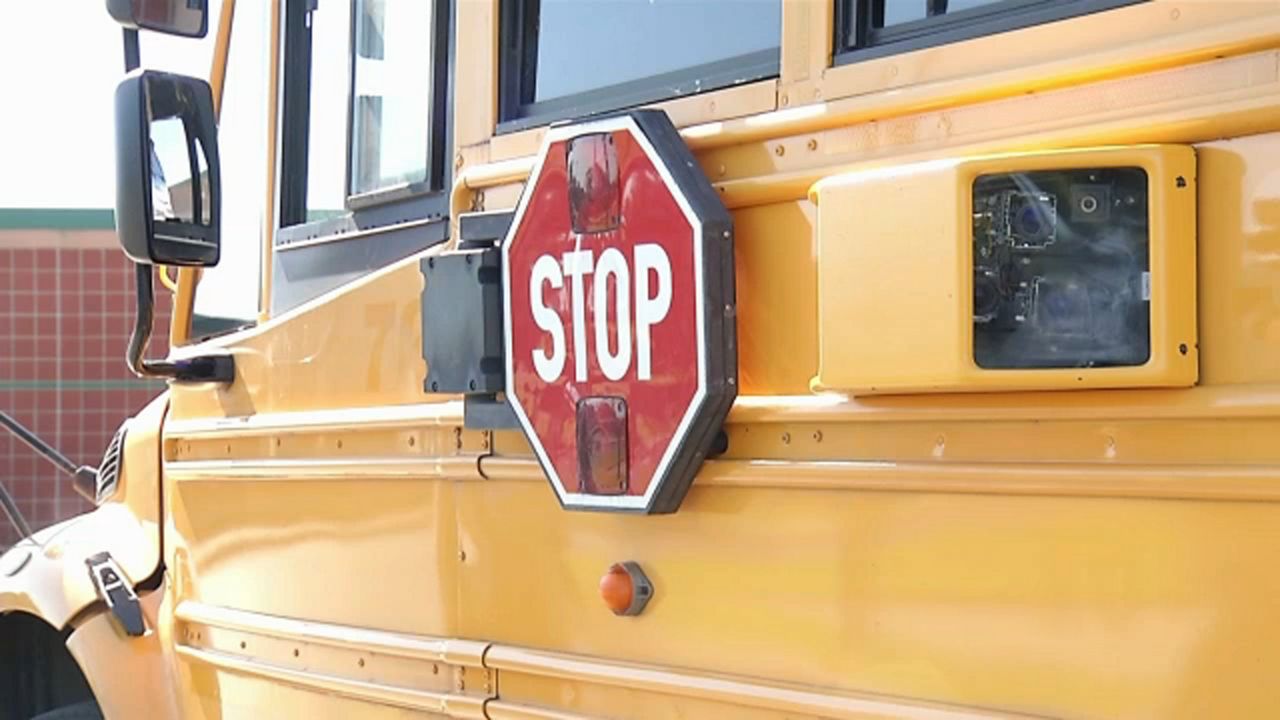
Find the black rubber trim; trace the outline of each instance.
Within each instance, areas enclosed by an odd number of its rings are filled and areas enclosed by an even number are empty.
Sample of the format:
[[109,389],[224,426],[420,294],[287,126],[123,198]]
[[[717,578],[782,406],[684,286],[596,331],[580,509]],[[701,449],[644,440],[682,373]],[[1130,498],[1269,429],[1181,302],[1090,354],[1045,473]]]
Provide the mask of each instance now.
[[520,429],[520,423],[514,411],[506,400],[504,394],[466,394],[464,398],[464,428],[469,429],[482,429],[497,430]]
[[284,4],[284,24],[283,81],[281,123],[285,131],[280,136],[280,165],[279,216],[281,225],[287,226],[304,222],[306,218],[309,137],[310,133],[310,110],[312,47],[312,31],[307,15],[312,11],[312,2],[308,0],[287,0]]
[[459,239],[460,247],[464,249],[483,247],[500,243],[507,233],[514,218],[514,212],[506,210],[460,214],[459,219]]
[[493,245],[486,248],[429,255],[418,262],[424,281],[421,296],[421,332],[422,356],[428,368],[423,391],[430,393],[497,393],[505,387],[500,251]]
[[666,113],[658,110],[645,110],[632,113],[637,123],[666,163],[669,171],[696,215],[702,220],[704,304],[702,309],[707,334],[706,359],[706,394],[683,441],[678,445],[666,482],[654,496],[647,511],[654,514],[675,512],[685,497],[704,461],[712,449],[737,395],[736,288],[734,257],[734,229],[732,217]]
[[[459,249],[466,250],[496,248],[505,237],[514,218],[514,210],[493,211],[467,213],[459,215]],[[520,423],[504,393],[470,393],[464,394],[464,427],[468,429],[484,429],[493,430],[520,429]],[[499,299],[498,313],[499,333],[501,337],[501,300]],[[425,318],[427,313],[433,311],[424,301],[422,310]],[[505,347],[501,347],[500,341],[501,353],[505,353]],[[502,372],[505,378],[505,362]]]

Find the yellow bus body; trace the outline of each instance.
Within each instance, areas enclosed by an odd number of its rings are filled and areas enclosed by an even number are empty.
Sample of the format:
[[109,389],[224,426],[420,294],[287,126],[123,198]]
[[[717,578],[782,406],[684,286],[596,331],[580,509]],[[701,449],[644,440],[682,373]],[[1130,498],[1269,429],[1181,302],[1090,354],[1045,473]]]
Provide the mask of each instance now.
[[[1280,555],[1280,4],[1269,2],[1153,2],[832,68],[833,13],[825,1],[785,1],[779,78],[661,102],[735,219],[740,395],[727,423],[728,452],[704,465],[678,513],[657,517],[563,511],[520,432],[464,429],[460,398],[423,393],[419,253],[238,333],[173,349],[174,355],[225,347],[236,356],[238,378],[229,387],[178,385],[145,417],[160,430],[161,536],[165,581],[152,596],[154,633],[132,651],[160,668],[150,707],[119,701],[118,716],[247,717],[705,718],[1272,717],[1280,706],[1279,580],[1266,579]],[[1198,378],[1192,387],[860,395],[814,390],[821,366],[844,374],[842,342],[860,332],[818,307],[848,301],[852,284],[818,286],[829,259],[811,190],[846,172],[981,155],[1153,144],[1194,148],[1197,198],[1194,269],[1176,278],[1196,316]],[[474,100],[453,105],[453,213],[514,208],[546,128],[497,134],[498,1],[456,2],[456,85]],[[640,617],[614,617],[597,595],[601,573],[623,559],[641,563],[657,591]],[[131,663],[101,667],[88,651],[77,654],[96,690],[130,682]],[[195,271],[181,272],[173,337],[187,338]],[[102,514],[137,493],[135,462]],[[103,631],[105,618],[86,619],[70,642]],[[269,296],[271,251],[266,251],[263,296]]]

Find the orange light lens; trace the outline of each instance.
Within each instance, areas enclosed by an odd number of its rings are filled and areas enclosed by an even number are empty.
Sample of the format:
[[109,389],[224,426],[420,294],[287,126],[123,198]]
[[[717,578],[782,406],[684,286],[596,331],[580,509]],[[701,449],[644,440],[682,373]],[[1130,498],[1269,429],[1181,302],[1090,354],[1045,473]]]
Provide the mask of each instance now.
[[601,597],[608,608],[616,614],[621,614],[627,611],[632,605],[634,590],[632,578],[620,564],[614,564],[602,577],[599,585]]

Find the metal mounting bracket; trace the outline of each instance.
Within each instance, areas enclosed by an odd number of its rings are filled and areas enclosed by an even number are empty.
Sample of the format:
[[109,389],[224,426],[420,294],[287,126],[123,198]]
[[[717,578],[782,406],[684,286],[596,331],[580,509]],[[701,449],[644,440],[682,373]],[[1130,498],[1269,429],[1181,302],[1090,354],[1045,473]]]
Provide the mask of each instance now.
[[148,634],[137,595],[125,580],[125,575],[109,553],[104,552],[89,557],[85,561],[98,596],[107,606],[121,630],[130,637],[140,637]]

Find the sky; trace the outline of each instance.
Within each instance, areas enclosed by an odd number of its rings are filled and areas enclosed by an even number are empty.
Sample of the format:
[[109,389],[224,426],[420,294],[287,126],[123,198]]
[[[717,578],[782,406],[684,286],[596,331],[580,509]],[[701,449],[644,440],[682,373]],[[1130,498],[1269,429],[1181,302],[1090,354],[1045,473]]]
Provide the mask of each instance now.
[[[121,28],[107,14],[104,0],[0,0],[0,137],[0,207],[81,207],[108,208],[114,206],[113,93],[124,72]],[[142,52],[144,65],[207,79],[211,55],[212,33],[203,40],[178,39],[143,33]]]

